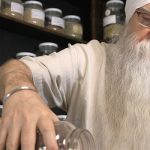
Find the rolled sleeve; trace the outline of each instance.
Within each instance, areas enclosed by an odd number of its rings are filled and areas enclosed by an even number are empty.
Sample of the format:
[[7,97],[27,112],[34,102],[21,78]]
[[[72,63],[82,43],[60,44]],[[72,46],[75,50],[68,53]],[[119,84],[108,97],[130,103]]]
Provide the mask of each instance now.
[[77,44],[75,45],[70,47],[63,50],[58,53],[52,53],[52,54],[33,58],[31,57],[25,57],[19,60],[25,63],[30,69],[32,73],[34,83],[39,92],[39,93],[44,100],[49,103],[50,106],[52,107],[56,106],[62,108],[63,110],[67,110],[68,106],[68,102],[70,98],[74,84],[78,81],[83,71],[79,71],[81,70],[85,70],[83,69],[84,63],[84,59],[82,59],[82,64],[79,65],[79,54],[77,54],[83,50],[81,50],[82,48]]

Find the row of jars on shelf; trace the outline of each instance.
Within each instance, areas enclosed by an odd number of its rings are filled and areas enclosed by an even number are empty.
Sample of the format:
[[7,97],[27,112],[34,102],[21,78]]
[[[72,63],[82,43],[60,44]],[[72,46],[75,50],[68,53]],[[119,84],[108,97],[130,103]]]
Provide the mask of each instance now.
[[45,27],[48,29],[55,30],[59,32],[63,32],[68,35],[75,38],[80,39],[82,39],[83,35],[83,28],[80,17],[76,15],[68,15],[63,17],[62,13],[63,14],[61,9],[57,8],[47,8],[44,10],[41,2],[34,0],[27,1],[24,3],[20,0],[1,0],[1,12],[6,15],[13,17],[20,20],[24,20],[26,22],[37,25],[38,26]]
[[54,52],[57,52],[59,47],[57,43],[51,42],[42,42],[44,43],[40,43],[38,46],[38,50],[34,53],[30,52],[25,51],[27,52],[20,52],[16,53],[16,58],[19,59],[25,56],[35,57],[36,56],[48,55]]

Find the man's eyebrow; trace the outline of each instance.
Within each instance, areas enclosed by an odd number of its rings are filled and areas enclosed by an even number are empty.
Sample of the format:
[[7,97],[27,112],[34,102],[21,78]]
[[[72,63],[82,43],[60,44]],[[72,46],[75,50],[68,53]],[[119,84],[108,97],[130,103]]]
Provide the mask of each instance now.
[[144,13],[148,13],[149,15],[150,11],[148,8],[140,7],[142,8],[139,8],[137,9]]

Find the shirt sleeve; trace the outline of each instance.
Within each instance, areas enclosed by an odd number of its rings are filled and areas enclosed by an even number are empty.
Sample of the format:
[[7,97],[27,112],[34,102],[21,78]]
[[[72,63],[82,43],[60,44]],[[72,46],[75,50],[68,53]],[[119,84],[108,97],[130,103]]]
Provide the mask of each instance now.
[[74,45],[69,47],[57,53],[56,52],[49,55],[48,55],[37,57],[31,58],[33,57],[25,57],[19,60],[25,63],[30,69],[32,73],[34,83],[39,92],[39,93],[44,100],[49,103],[50,106],[52,107],[56,106],[61,108],[66,111],[67,111],[68,107],[68,102],[71,96],[73,87],[76,82],[80,82],[80,78],[83,78],[86,67],[85,58],[86,56],[84,51],[85,49],[85,44],[76,44]]

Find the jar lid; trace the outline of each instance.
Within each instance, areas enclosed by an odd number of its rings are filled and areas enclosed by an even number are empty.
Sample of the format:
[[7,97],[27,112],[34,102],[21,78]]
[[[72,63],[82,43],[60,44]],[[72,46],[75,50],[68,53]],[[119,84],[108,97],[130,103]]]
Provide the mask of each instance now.
[[44,10],[46,11],[44,12],[52,12],[50,11],[58,12],[62,14],[62,10],[57,8],[48,8]]
[[18,52],[17,54],[16,52],[16,57],[20,57],[27,56],[35,57],[36,55],[36,54],[29,52]]
[[50,42],[43,42],[45,43],[41,43],[40,42],[39,47],[46,46],[53,46],[58,48],[58,44]]
[[107,5],[114,3],[117,3],[124,4],[124,2],[120,0],[110,0],[106,2],[106,6]]
[[38,1],[33,1],[35,0],[31,1],[27,1],[24,3],[25,5],[30,4],[37,4],[41,6],[42,6],[42,3]]
[[81,20],[79,16],[75,15],[68,15],[63,18],[65,19],[74,19]]

